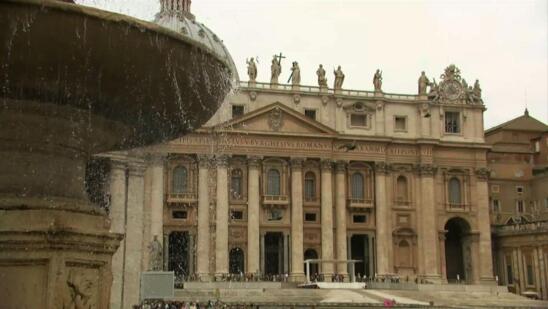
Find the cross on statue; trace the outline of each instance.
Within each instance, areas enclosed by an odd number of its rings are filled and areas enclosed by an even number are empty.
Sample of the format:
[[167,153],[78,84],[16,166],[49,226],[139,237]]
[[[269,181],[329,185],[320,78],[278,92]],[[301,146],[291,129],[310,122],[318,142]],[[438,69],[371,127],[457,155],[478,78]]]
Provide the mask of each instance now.
[[284,56],[283,55],[280,51],[279,55],[274,55],[274,56],[277,60],[278,64],[282,65],[281,64],[281,60],[284,58],[287,58]]

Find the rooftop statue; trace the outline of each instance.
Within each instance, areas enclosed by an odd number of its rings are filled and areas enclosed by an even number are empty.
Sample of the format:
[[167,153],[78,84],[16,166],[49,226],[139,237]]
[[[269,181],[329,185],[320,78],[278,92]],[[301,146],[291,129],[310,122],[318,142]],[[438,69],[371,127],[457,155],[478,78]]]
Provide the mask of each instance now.
[[482,90],[480,86],[479,81],[477,78],[474,84],[474,89],[473,87],[474,94],[476,97],[476,98],[481,100],[482,94]]
[[337,69],[337,70],[334,71],[335,78],[334,83],[334,89],[338,90],[342,89],[343,81],[344,83],[345,76],[341,69],[341,68],[340,64]]
[[328,87],[327,84],[326,72],[322,64],[320,64],[318,69],[317,69],[316,73],[318,77],[318,85],[322,88],[326,88]]
[[381,92],[382,90],[382,71],[381,71],[378,69],[377,69],[373,79],[374,90],[377,92]]
[[291,70],[292,72],[289,78],[288,82],[291,81],[292,85],[299,85],[300,83],[301,78],[300,75],[300,69],[298,65],[298,62],[294,61]]
[[278,78],[281,73],[281,68],[280,59],[275,55],[273,56],[271,67],[271,79],[270,83],[273,84],[278,84]]
[[428,98],[435,101],[437,101],[439,98],[439,87],[434,78],[433,81],[434,82],[429,83],[430,91],[429,89]]
[[424,71],[422,71],[418,81],[418,94],[421,95],[426,95],[426,91],[427,87],[430,83],[430,82],[426,75]]
[[247,59],[246,62],[248,66],[247,68],[247,72],[249,77],[249,81],[251,82],[255,82],[257,77],[257,69],[256,64],[253,57],[248,61]]

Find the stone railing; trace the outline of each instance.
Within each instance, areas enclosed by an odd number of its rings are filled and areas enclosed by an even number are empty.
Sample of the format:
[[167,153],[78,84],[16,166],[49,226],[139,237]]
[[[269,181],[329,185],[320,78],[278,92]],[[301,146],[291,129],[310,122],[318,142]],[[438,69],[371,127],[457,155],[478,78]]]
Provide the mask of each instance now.
[[371,209],[374,207],[372,199],[362,199],[350,198],[348,199],[347,200],[347,204],[349,208],[356,209]]
[[186,203],[195,202],[197,201],[197,197],[196,193],[170,193],[168,194],[167,195],[167,202],[170,203]]
[[396,94],[380,92],[361,90],[344,89],[338,90],[330,88],[321,88],[317,86],[312,86],[302,85],[294,86],[290,84],[279,84],[273,85],[269,83],[263,83],[259,82],[251,83],[247,81],[240,81],[240,88],[254,89],[264,89],[280,91],[292,91],[314,93],[318,94],[333,95],[356,97],[383,97],[388,99],[414,101],[422,99],[418,95]]
[[494,226],[493,228],[494,232],[501,233],[509,233],[532,232],[548,232],[548,220],[543,220],[545,221],[540,221],[525,223],[511,224]]
[[274,205],[287,205],[289,202],[289,197],[286,195],[263,195],[263,204]]

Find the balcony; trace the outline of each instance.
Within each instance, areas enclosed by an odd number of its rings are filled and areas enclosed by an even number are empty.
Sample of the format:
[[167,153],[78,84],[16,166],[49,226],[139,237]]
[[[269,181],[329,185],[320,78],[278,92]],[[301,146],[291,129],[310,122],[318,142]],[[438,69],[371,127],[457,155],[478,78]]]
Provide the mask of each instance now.
[[289,197],[286,195],[263,195],[262,205],[271,205],[280,206],[283,208],[287,207],[289,203]]
[[374,208],[374,204],[372,199],[361,199],[351,198],[347,200],[347,205],[351,210],[358,211],[364,211],[369,210]]
[[192,192],[186,192],[184,193],[171,193],[167,194],[167,203],[172,204],[194,204],[198,202],[197,194]]

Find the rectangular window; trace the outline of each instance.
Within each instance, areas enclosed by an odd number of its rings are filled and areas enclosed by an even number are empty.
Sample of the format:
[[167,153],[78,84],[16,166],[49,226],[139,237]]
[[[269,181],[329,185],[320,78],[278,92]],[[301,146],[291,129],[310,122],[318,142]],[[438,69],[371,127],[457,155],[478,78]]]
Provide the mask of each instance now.
[[305,116],[313,120],[316,120],[316,110],[312,109],[305,109]]
[[282,214],[282,210],[278,209],[271,209],[268,213],[268,221],[279,221],[281,220],[283,216]]
[[243,211],[239,210],[232,210],[231,213],[231,219],[236,220],[243,220]]
[[188,213],[187,215],[187,211],[173,211],[172,213],[172,217],[175,219],[187,219]]
[[458,112],[445,112],[445,132],[448,133],[460,133],[460,113]]
[[406,117],[402,116],[396,116],[395,119],[395,131],[405,131],[407,130],[406,121]]
[[316,213],[305,213],[305,221],[311,222],[315,222],[316,220]]
[[522,186],[516,186],[516,191],[519,195],[520,194],[524,192],[524,187]]
[[493,212],[500,212],[500,201],[498,199],[494,199],[493,201],[492,199],[492,204]]
[[544,199],[544,205],[545,209],[547,209],[548,211],[548,197]]
[[526,271],[527,281],[527,285],[532,286],[535,284],[534,276],[533,261],[532,257],[529,253],[529,255],[526,255],[525,260],[526,258]]
[[517,200],[516,204],[517,206],[517,212],[519,213],[523,213],[524,211],[524,204],[523,200]]
[[361,114],[351,114],[350,116],[350,120],[351,126],[362,127],[366,127],[367,125],[367,115]]
[[244,113],[244,106],[242,105],[232,105],[232,118],[234,118],[242,116]]
[[367,218],[366,219],[366,215],[353,215],[353,223],[365,223]]

